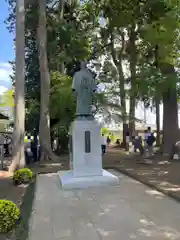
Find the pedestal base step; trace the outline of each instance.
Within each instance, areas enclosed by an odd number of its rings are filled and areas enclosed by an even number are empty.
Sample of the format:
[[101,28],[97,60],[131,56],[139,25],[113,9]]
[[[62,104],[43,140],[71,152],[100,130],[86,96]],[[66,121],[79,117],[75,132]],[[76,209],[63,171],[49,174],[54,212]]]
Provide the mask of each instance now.
[[111,185],[115,185],[119,184],[119,178],[116,176],[105,170],[102,170],[102,175],[98,176],[79,177],[73,177],[73,175],[72,171],[59,171],[58,173],[61,183],[62,187],[64,190],[77,189],[82,189],[90,187],[102,186]]

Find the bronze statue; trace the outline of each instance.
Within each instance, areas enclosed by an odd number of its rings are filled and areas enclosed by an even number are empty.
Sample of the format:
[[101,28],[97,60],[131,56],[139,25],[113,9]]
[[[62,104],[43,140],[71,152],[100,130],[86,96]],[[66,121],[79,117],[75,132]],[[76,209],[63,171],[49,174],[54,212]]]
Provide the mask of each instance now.
[[80,71],[76,72],[73,77],[72,89],[73,93],[76,98],[77,102],[76,109],[76,117],[79,119],[93,119],[92,110],[93,95],[96,90],[96,87],[95,80],[92,73],[90,72],[86,66],[86,62],[82,62]]

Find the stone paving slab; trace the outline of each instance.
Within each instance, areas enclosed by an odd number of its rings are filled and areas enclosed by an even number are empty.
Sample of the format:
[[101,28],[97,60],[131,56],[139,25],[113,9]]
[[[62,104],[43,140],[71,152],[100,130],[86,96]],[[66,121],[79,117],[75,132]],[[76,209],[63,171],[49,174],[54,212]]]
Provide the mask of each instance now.
[[37,186],[32,215],[31,215],[29,236],[28,240],[114,240],[123,240],[134,239],[143,240],[147,239],[168,240],[180,240],[180,204],[175,201],[156,191],[151,189],[140,183],[122,174],[112,171],[115,174],[120,177],[120,185],[116,186],[98,187],[81,190],[65,191],[61,190],[59,179],[57,174],[39,175],[37,179]]

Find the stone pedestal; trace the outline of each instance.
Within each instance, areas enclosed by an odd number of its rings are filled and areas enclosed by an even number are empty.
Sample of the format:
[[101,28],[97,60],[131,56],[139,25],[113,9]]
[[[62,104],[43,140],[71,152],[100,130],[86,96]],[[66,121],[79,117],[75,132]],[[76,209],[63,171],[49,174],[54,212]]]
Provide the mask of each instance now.
[[61,181],[62,187],[65,189],[82,188],[86,188],[91,186],[106,185],[115,185],[119,183],[119,178],[106,171],[102,169],[102,158],[101,145],[100,126],[93,120],[76,120],[72,123],[70,133],[71,131],[70,144],[70,171],[64,171],[59,172],[59,176]]

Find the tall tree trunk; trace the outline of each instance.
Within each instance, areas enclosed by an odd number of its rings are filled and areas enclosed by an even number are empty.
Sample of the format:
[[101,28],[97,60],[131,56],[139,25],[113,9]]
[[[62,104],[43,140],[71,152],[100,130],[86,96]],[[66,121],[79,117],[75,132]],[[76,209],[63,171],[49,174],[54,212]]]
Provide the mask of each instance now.
[[135,46],[136,36],[135,25],[133,24],[129,32],[129,45],[130,63],[130,68],[131,78],[130,76],[131,82],[130,98],[130,102],[129,119],[129,125],[130,139],[132,142],[132,137],[133,133],[135,130],[135,115],[136,97],[136,61],[136,44]]
[[168,155],[171,156],[172,154],[173,145],[178,141],[178,134],[179,136],[178,127],[178,117],[177,98],[177,93],[175,87],[174,89],[170,89],[165,93],[163,95],[163,153]]
[[46,21],[46,0],[39,0],[39,22],[37,32],[37,39],[39,55],[40,74],[41,76],[41,83],[40,100],[41,98],[40,105],[40,124],[39,129],[40,139],[41,155],[41,159],[45,159],[49,158],[51,159],[56,158],[56,157],[52,151],[51,147],[50,126],[50,115],[49,111],[50,93],[50,75],[48,66],[47,53],[47,42]]
[[160,146],[161,142],[160,137],[160,102],[159,98],[156,98],[155,101],[156,115],[156,134],[157,132],[156,141],[156,145],[159,146]]
[[123,31],[120,33],[121,37],[121,48],[118,54],[117,53],[114,44],[114,36],[113,31],[114,33],[114,29],[112,26],[110,39],[111,41],[111,46],[110,44],[111,50],[111,54],[113,62],[117,69],[119,80],[118,78],[119,82],[120,95],[121,109],[122,118],[123,126],[123,147],[127,149],[126,136],[127,130],[127,126],[126,122],[127,118],[126,106],[126,102],[125,85],[125,79],[122,64],[122,58],[125,48],[125,34]]
[[133,132],[135,131],[135,108],[136,104],[135,99],[132,95],[132,97],[130,97],[130,102],[129,117],[129,129],[130,137],[130,141],[132,141]]
[[64,0],[60,0],[59,3],[59,18],[62,19],[63,19],[64,15],[64,7],[65,1]]
[[119,75],[119,82],[120,94],[121,110],[122,117],[123,129],[123,147],[126,148],[127,148],[126,138],[126,134],[128,130],[128,128],[126,122],[127,118],[126,107],[126,102],[125,85],[125,81],[123,72],[122,63],[120,62],[117,67]]
[[13,144],[13,153],[12,162],[9,168],[9,172],[13,172],[16,168],[23,168],[25,164],[24,147],[24,142],[25,110],[24,90],[25,68],[25,49],[24,51],[25,43],[24,27],[25,21],[25,13],[24,0],[17,0],[16,5],[16,69],[15,90],[15,100],[14,119],[14,123]]
[[172,156],[173,145],[175,144],[178,139],[179,135],[178,126],[178,111],[177,100],[176,79],[177,77],[175,71],[174,66],[170,65],[171,64],[167,64],[163,66],[162,66],[161,70],[163,74],[165,74],[169,79],[167,80],[172,82],[171,83],[169,87],[163,94],[163,153]]

